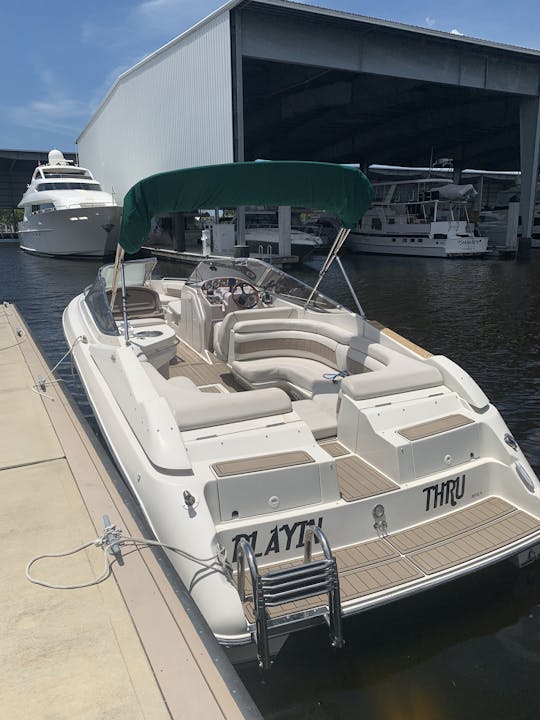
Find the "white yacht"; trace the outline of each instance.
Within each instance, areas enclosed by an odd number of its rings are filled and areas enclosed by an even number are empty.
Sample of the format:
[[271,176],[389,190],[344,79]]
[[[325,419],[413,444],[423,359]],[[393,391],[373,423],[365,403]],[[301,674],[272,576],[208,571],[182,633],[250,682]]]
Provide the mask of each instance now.
[[89,170],[70,163],[59,150],[51,150],[48,155],[48,163],[37,167],[34,172],[31,181],[18,206],[24,209],[24,217],[18,228],[19,243],[22,250],[39,255],[88,258],[98,258],[114,255],[120,224],[122,208],[116,203],[111,194],[104,192]]
[[[448,357],[435,355],[366,317],[355,295],[355,313],[333,301],[268,263],[249,258],[203,259],[188,279],[151,277],[155,260],[134,261],[101,269],[93,286],[73,299],[63,314],[64,333],[103,435],[155,535],[216,636],[236,661],[256,656],[265,668],[290,633],[327,621],[333,645],[342,646],[347,617],[420,592],[513,557],[519,565],[536,559],[540,545],[540,482],[495,407],[474,380]],[[192,210],[191,204],[222,198],[223,205],[246,205],[260,190],[281,203],[279,172],[294,173],[299,189],[296,198],[333,212],[351,227],[370,203],[370,186],[358,170],[330,165],[317,169],[313,163],[243,164],[241,177],[220,167],[214,179],[210,168],[179,171],[145,179],[126,195],[120,242],[128,252],[136,252],[161,201],[164,212]],[[348,232],[342,228],[320,273],[322,278],[345,240]],[[160,190],[160,182],[174,184],[176,192]],[[195,184],[204,180],[210,186],[206,193]]]
[[444,179],[427,178],[419,180],[408,180],[373,184],[374,200],[371,208],[363,217],[361,222],[350,234],[347,246],[352,252],[440,257],[479,256],[487,252],[488,238],[479,236],[468,216],[467,199],[476,194],[472,185],[455,185]]

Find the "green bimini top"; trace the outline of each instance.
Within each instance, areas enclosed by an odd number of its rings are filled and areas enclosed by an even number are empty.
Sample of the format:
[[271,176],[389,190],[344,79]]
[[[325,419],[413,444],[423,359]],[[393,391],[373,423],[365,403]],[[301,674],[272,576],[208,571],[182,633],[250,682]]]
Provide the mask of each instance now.
[[249,205],[287,206],[320,209],[337,216],[345,227],[353,227],[369,207],[372,197],[372,189],[368,180],[359,170],[341,165],[312,162],[280,161],[264,161],[226,164],[191,168],[156,174],[140,181],[129,190],[124,201],[119,243],[127,253],[136,253],[144,243],[149,232],[152,217],[175,212],[190,212],[211,208],[228,208]]

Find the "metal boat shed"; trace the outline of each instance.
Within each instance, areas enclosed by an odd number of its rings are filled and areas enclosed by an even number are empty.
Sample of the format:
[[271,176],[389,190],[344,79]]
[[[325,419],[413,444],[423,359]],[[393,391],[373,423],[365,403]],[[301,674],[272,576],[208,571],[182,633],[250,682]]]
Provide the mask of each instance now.
[[233,0],[120,76],[78,139],[80,162],[89,166],[104,185],[122,197],[134,182],[153,173],[182,167],[256,159],[300,159],[362,164],[429,165],[430,156],[453,158],[456,167],[500,170],[521,168],[524,238],[530,237],[540,147],[540,52],[281,0]]

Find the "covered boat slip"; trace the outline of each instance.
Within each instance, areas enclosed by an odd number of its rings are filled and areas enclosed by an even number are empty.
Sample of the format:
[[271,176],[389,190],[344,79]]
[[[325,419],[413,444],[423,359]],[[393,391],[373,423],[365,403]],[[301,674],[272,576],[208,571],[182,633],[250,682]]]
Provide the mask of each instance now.
[[[118,489],[112,479],[115,470],[87,434],[84,423],[72,408],[60,384],[49,378],[44,386],[39,378],[48,378],[49,368],[15,307],[7,304],[0,306],[0,479],[2,486],[1,534],[5,539],[1,601],[2,612],[1,691],[4,717],[79,718],[113,717],[119,720],[182,718],[257,718],[261,717],[231,668],[214,642],[210,653],[203,640],[204,632],[193,624],[193,607],[188,611],[179,597],[179,584],[164,559],[147,548],[125,553],[123,567],[113,563],[112,576],[99,585],[73,590],[59,590],[33,585],[25,579],[24,568],[31,558],[43,553],[67,551],[102,534],[104,513],[126,534],[149,537],[149,532],[127,491]],[[95,547],[67,558],[47,559],[33,568],[34,575],[55,584],[83,583],[101,575],[104,555]],[[218,656],[221,672],[214,664]]]

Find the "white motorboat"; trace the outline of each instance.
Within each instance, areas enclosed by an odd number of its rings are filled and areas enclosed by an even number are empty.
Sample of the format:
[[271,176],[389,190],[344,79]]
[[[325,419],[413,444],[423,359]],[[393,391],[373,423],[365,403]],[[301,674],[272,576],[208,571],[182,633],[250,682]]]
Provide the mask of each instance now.
[[488,238],[479,236],[469,219],[466,200],[476,193],[472,185],[455,185],[444,179],[427,178],[420,180],[410,180],[373,184],[375,195],[371,209],[363,216],[361,223],[350,234],[347,247],[353,252],[438,257],[482,256],[487,250]]
[[18,227],[19,244],[22,250],[39,255],[88,258],[98,258],[114,255],[120,226],[122,208],[116,203],[111,194],[104,192],[89,170],[68,162],[59,150],[51,150],[48,156],[48,163],[37,167],[34,172],[31,181],[18,206],[24,209],[24,216]]
[[[279,242],[278,216],[276,211],[265,209],[247,209],[245,215],[245,241],[251,252],[264,256],[271,257],[280,255]],[[300,262],[309,258],[312,254],[321,250],[324,246],[323,240],[317,235],[296,227],[290,227],[290,254],[297,257]]]
[[[122,473],[141,506],[157,539],[166,545],[169,558],[218,639],[237,660],[258,656],[264,668],[290,633],[327,620],[334,646],[343,644],[342,619],[443,584],[511,557],[522,565],[536,559],[540,545],[540,482],[500,415],[474,380],[448,357],[434,355],[365,316],[359,304],[353,313],[273,266],[252,258],[204,259],[187,279],[151,278],[155,260],[124,262],[122,289],[115,292],[117,266],[102,267],[93,286],[72,300],[63,315],[64,332],[98,423]],[[243,164],[241,174],[235,166],[178,171],[142,180],[126,197],[120,242],[129,253],[137,250],[161,202],[163,212],[192,210],[192,206],[247,204],[263,193],[281,205],[279,173],[296,173],[298,193],[291,201],[326,208],[351,227],[370,202],[369,184],[357,169],[307,163]],[[321,271],[321,279],[345,240],[348,231],[342,229]]]

